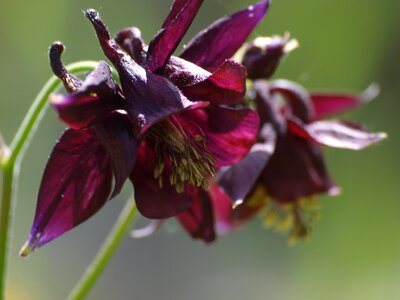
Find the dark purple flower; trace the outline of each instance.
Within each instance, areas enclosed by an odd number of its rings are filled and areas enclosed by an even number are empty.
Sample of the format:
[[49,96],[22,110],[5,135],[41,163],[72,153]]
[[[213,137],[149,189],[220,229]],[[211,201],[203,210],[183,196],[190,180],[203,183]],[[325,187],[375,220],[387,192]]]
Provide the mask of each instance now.
[[[235,163],[245,156],[256,139],[258,127],[258,115],[251,110],[239,107],[245,92],[246,71],[243,66],[229,59],[266,12],[268,1],[262,1],[252,8],[241,12],[220,23],[221,29],[233,24],[244,25],[247,29],[241,28],[234,39],[217,30],[218,40],[207,34],[208,47],[217,49],[219,54],[211,59],[202,58],[214,67],[211,73],[197,65],[194,57],[190,62],[181,58],[171,57],[197,12],[202,1],[176,0],[162,28],[147,48],[136,28],[129,28],[120,32],[114,40],[110,38],[109,32],[96,11],[88,10],[84,13],[93,25],[104,53],[118,71],[121,88],[114,82],[109,66],[103,62],[83,81],[67,72],[60,60],[62,45],[57,43],[51,48],[50,55],[54,73],[61,78],[69,95],[56,94],[51,96],[51,103],[61,118],[70,128],[63,135],[55,147],[46,167],[39,194],[36,214],[29,238],[21,254],[25,255],[76,226],[90,217],[109,199],[117,195],[128,176],[134,185],[136,202],[140,212],[148,218],[161,219],[187,213],[195,217],[199,211],[207,210],[207,204],[201,202],[202,191],[220,167]],[[191,233],[205,239],[213,240],[213,232],[208,228],[196,233],[194,228]],[[204,50],[205,44],[198,42],[185,49]],[[191,216],[179,215],[183,222],[189,225]],[[222,40],[226,47],[226,51],[220,48]]]
[[110,69],[105,62],[100,62],[97,68],[87,76],[83,82],[78,78],[67,72],[61,61],[60,56],[64,49],[62,43],[54,43],[50,49],[50,60],[53,71],[63,82],[66,89],[70,94],[66,95],[51,95],[51,104],[58,112],[61,119],[71,127],[64,132],[55,146],[46,166],[39,191],[36,213],[30,236],[20,255],[27,255],[33,250],[48,242],[83,222],[99,210],[107,200],[119,193],[125,181],[129,176],[135,162],[137,142],[132,125],[124,109],[125,100],[119,88],[112,78]]
[[[247,219],[266,206],[268,211],[266,222],[270,224],[277,221],[281,229],[293,229],[292,237],[296,238],[306,236],[309,230],[309,226],[317,216],[315,209],[317,203],[314,196],[325,193],[332,195],[338,194],[339,190],[328,174],[322,154],[320,144],[336,148],[360,150],[383,139],[386,135],[382,133],[373,134],[369,132],[362,126],[351,122],[332,120],[315,120],[324,115],[355,106],[361,101],[359,96],[339,95],[336,102],[334,96],[310,96],[301,86],[285,80],[280,80],[269,83],[261,80],[254,83],[255,100],[262,124],[259,141],[245,158],[234,166],[221,169],[218,176],[219,191],[214,193],[214,202],[219,203],[231,199],[235,205],[234,209],[223,214],[222,220],[226,228],[233,227]],[[282,98],[286,104],[280,105]],[[319,115],[315,115],[315,111],[319,111]]]

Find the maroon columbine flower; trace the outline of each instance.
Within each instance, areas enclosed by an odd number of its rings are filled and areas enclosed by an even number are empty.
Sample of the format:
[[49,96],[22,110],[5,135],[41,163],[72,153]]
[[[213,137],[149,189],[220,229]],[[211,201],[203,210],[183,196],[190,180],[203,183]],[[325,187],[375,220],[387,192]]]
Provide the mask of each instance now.
[[[254,28],[265,14],[269,5],[269,1],[261,1],[255,5],[218,20],[195,36],[185,47],[179,58],[172,56],[161,72],[173,82],[188,96],[201,99],[206,96],[209,90],[224,83],[232,87],[230,95],[226,92],[215,103],[228,104],[227,100],[235,98],[234,89],[232,83],[228,83],[227,78],[236,75],[230,66],[235,62],[229,60],[243,44]],[[192,194],[192,206],[187,210],[179,214],[177,218],[185,229],[195,238],[208,242],[213,241],[215,237],[214,226],[214,217],[213,206],[207,193],[202,190],[198,190]],[[117,34],[116,42],[138,62],[145,64],[146,51],[147,47],[143,41],[137,28],[126,28]],[[160,221],[155,221],[142,230],[135,231],[136,236],[147,236],[159,227]],[[208,82],[202,82],[198,80],[204,77],[206,72],[187,62],[189,61],[213,73]],[[225,72],[232,74],[229,76],[223,76]]]
[[[69,95],[56,94],[51,97],[51,102],[62,120],[71,127],[63,135],[55,147],[46,167],[40,188],[35,218],[29,238],[21,253],[25,255],[81,223],[97,212],[106,201],[117,195],[128,176],[134,185],[136,202],[140,212],[148,218],[163,219],[185,212],[188,220],[192,211],[197,211],[202,191],[220,167],[236,163],[245,155],[256,140],[258,125],[257,113],[239,106],[245,92],[246,71],[242,65],[229,59],[264,15],[268,6],[268,1],[262,1],[253,7],[226,18],[212,26],[210,31],[200,33],[181,55],[189,61],[171,56],[197,13],[202,1],[184,1],[176,0],[161,30],[147,48],[144,44],[137,29],[128,29],[119,33],[116,41],[110,38],[109,32],[95,10],[84,12],[93,25],[103,51],[119,73],[121,88],[114,82],[109,67],[103,61],[83,82],[66,71],[59,58],[63,48],[59,43],[52,46],[50,55],[54,72],[63,80]],[[230,29],[238,34],[233,38],[222,29]],[[210,55],[204,53],[206,46]]]
[[[292,238],[304,237],[308,233],[310,224],[316,215],[314,210],[316,203],[312,196],[324,193],[335,195],[340,190],[333,182],[326,169],[321,150],[320,145],[343,149],[360,150],[383,139],[386,135],[382,133],[373,134],[368,132],[363,126],[351,122],[332,120],[319,120],[322,116],[355,106],[364,102],[360,96],[319,94],[311,96],[302,88],[296,84],[285,80],[279,80],[269,83],[260,79],[254,83],[255,100],[262,124],[258,143],[254,145],[249,154],[241,161],[235,165],[221,170],[218,177],[218,186],[213,187],[212,194],[220,212],[219,223],[227,229],[232,228],[237,224],[249,218],[266,206],[268,211],[266,222],[272,224],[281,213],[284,218],[279,225],[288,229],[292,228]],[[231,199],[236,207],[230,210],[226,208],[226,199]],[[287,103],[283,106],[278,105],[282,99]],[[363,95],[368,98],[372,95]]]

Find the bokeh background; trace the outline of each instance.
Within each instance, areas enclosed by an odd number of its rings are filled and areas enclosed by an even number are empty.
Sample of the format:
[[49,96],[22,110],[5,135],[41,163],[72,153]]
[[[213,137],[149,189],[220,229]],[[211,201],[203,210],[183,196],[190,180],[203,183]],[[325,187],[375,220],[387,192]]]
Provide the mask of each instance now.
[[[332,175],[345,191],[341,196],[334,198],[322,197],[322,219],[318,222],[311,240],[289,248],[286,238],[262,227],[259,219],[238,232],[221,238],[214,245],[208,246],[193,241],[172,221],[152,237],[142,240],[127,238],[91,294],[89,299],[193,300],[237,299],[306,300],[356,300],[400,299],[400,235],[399,166],[400,141],[399,137],[400,51],[400,2],[388,0],[303,0],[274,0],[271,10],[254,35],[282,34],[288,30],[302,45],[284,61],[275,77],[292,79],[311,89],[356,91],[365,89],[371,82],[379,82],[382,92],[376,101],[343,117],[364,121],[373,130],[387,131],[389,139],[378,145],[359,153],[347,151],[325,151]],[[47,54],[48,47],[55,39],[66,43],[65,63],[88,59],[103,59],[92,29],[80,10],[92,7],[98,9],[113,34],[122,27],[135,25],[141,28],[145,38],[148,42],[161,24],[172,0],[102,0],[14,1],[0,0],[0,129],[6,140],[10,141],[33,98],[50,75]],[[91,220],[35,253],[27,261],[18,257],[18,251],[27,236],[33,217],[38,186],[45,163],[55,141],[63,129],[54,112],[49,109],[24,158],[20,177],[12,246],[7,300],[64,299],[98,249],[111,227],[131,190],[128,185],[121,196],[111,202]],[[185,40],[219,17],[252,4],[251,0],[207,0]]]

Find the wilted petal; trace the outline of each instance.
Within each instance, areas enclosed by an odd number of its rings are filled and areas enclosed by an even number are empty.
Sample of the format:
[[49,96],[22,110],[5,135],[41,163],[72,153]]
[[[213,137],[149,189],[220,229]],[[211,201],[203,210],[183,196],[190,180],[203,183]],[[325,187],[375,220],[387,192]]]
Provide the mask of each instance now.
[[196,35],[187,45],[180,56],[186,60],[190,61],[210,71],[214,71],[227,59],[231,58],[242,45],[253,30],[256,25],[261,21],[267,11],[269,4],[268,0],[262,0],[256,4],[236,13],[221,19],[212,24],[207,28]]
[[217,107],[210,107],[205,109],[189,111],[176,116],[184,129],[190,133],[193,137],[197,136],[204,137],[204,141],[207,146],[207,149],[214,158],[215,165],[217,169],[223,166],[229,165],[237,162],[245,156],[257,139],[259,124],[257,113],[250,109],[236,109]]
[[115,112],[106,120],[100,123],[95,127],[96,133],[101,143],[104,147],[112,163],[115,183],[113,192],[111,197],[116,196],[121,190],[124,183],[132,171],[136,159],[137,145],[137,141],[134,135],[131,124],[127,116],[119,112]]
[[118,45],[111,39],[108,31],[98,14],[95,10],[87,10],[85,14],[91,22],[95,29],[101,46],[105,54],[111,61],[117,70],[119,74],[123,91],[127,102],[127,110],[130,117],[137,125],[137,130],[144,132],[148,127],[172,114],[182,111],[191,107],[199,105],[199,103],[193,103],[183,96],[177,87],[163,77],[152,73],[144,69],[133,60],[130,56],[120,49]]
[[163,68],[179,44],[187,30],[191,24],[199,9],[203,2],[203,0],[185,0],[187,1],[178,0],[174,2],[169,15],[163,25],[161,30],[153,39],[150,43],[147,56],[147,67],[150,71],[155,72],[158,70]]
[[386,133],[371,133],[361,126],[351,123],[333,120],[331,121],[318,121],[310,123],[311,124],[301,125],[296,122],[290,121],[288,127],[291,132],[297,135],[308,139],[319,144],[331,147],[354,150],[360,150],[365,148],[380,141],[386,137]]
[[362,93],[358,95],[342,94],[315,93],[311,93],[311,99],[314,107],[315,113],[315,119],[321,119],[327,116],[347,111],[364,104],[370,101],[376,97],[379,92],[379,88],[376,84],[372,84],[372,85]]
[[240,64],[232,60],[226,60],[212,75],[207,78],[192,85],[181,87],[181,89],[188,98],[192,100],[198,100],[207,101],[213,104],[234,104],[242,101],[246,90],[246,69]]
[[302,138],[289,134],[288,135],[278,138],[274,153],[269,160],[261,178],[261,181],[269,195],[277,201],[288,202],[321,193],[327,193],[333,195],[337,194],[339,190],[335,185],[327,172],[320,147]]
[[175,187],[170,185],[168,167],[170,170],[171,166],[166,166],[166,170],[162,173],[162,186],[160,187],[159,181],[155,179],[154,174],[159,158],[152,147],[145,140],[141,142],[138,152],[136,163],[130,178],[134,186],[136,203],[139,211],[143,216],[152,219],[163,219],[175,216],[189,208],[192,201],[191,197],[185,192],[177,193]]
[[198,187],[192,194],[193,201],[191,207],[186,211],[178,215],[178,219],[182,225],[188,232],[192,237],[196,239],[200,239],[207,243],[213,242],[215,240],[214,223],[214,216],[211,201],[206,191]]
[[112,77],[111,71],[108,65],[104,62],[100,62],[97,68],[89,74],[83,83],[76,92],[68,95],[58,94],[52,94],[50,98],[50,103],[57,111],[61,120],[65,122],[68,126],[75,129],[79,129],[91,126],[105,119],[114,111],[124,107],[124,99],[120,93],[118,88]]
[[219,171],[217,179],[218,185],[229,197],[234,205],[238,205],[242,203],[247,196],[254,187],[269,159],[274,151],[276,139],[275,134],[271,126],[267,124],[263,128],[260,134],[263,138],[262,142],[255,144],[251,149],[248,155],[242,160],[231,166],[223,168]]
[[70,129],[64,133],[54,149],[47,164],[42,180],[39,192],[35,217],[28,241],[20,255],[27,255],[32,251],[54,239],[78,225],[96,213],[107,201],[111,192],[112,172],[105,150],[100,144],[92,130],[83,130],[77,131]]

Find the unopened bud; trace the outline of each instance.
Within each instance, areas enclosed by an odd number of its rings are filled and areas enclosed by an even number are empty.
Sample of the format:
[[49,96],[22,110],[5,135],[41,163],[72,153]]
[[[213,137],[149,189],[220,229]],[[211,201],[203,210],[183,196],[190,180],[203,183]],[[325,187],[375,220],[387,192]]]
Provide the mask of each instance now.
[[260,79],[265,79],[271,77],[277,68],[281,59],[289,52],[298,47],[298,42],[294,39],[290,39],[290,34],[286,34],[282,37],[278,36],[268,37],[260,37],[249,43],[246,48],[243,56],[242,63],[246,68],[248,73],[248,78],[253,80]]
[[130,27],[122,30],[116,35],[115,39],[116,43],[128,53],[138,64],[142,64],[145,60],[146,56],[145,48],[146,46],[142,38],[141,32],[138,28],[134,27]]

